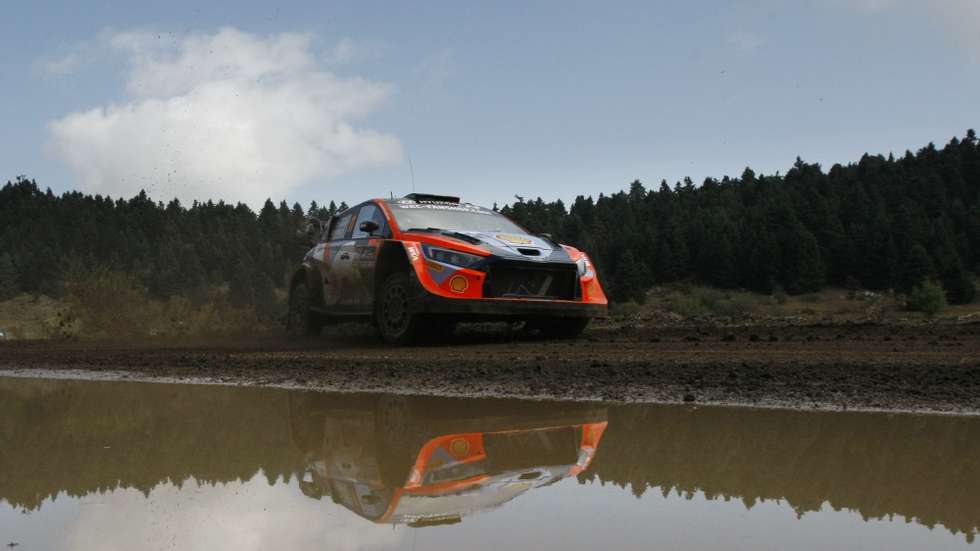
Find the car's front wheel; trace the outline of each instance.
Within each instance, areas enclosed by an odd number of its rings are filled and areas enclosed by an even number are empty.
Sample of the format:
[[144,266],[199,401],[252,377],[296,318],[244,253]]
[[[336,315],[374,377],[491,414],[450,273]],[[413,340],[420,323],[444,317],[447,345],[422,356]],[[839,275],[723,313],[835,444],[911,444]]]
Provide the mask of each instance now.
[[287,331],[290,336],[295,338],[318,336],[322,330],[323,324],[319,317],[311,308],[311,297],[308,287],[302,282],[294,286],[289,295],[289,307],[287,321]]
[[414,312],[411,303],[413,295],[411,281],[407,273],[395,273],[387,278],[380,289],[376,311],[376,324],[383,339],[390,344],[403,345],[411,344],[417,341],[422,332],[423,321],[422,316]]

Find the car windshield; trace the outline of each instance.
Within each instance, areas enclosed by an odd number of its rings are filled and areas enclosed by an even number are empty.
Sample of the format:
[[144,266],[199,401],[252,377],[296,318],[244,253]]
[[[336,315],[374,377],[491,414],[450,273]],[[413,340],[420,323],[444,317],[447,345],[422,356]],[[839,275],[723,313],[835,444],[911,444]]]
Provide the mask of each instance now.
[[454,230],[484,232],[506,232],[527,233],[524,229],[497,212],[473,205],[465,204],[406,201],[398,201],[388,203],[399,227],[402,231],[413,230]]

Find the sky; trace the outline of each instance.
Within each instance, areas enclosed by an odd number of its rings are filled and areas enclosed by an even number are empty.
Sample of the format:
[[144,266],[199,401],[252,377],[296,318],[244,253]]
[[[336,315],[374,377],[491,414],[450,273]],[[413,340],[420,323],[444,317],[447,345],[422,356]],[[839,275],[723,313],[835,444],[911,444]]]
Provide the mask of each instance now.
[[933,142],[941,144],[980,125],[980,0],[873,0],[630,2],[186,2],[174,0],[156,5],[121,2],[6,2],[0,9],[0,182],[25,175],[57,193],[72,190],[129,198],[144,189],[155,199],[243,201],[257,208],[265,200],[358,202],[368,198],[418,192],[454,194],[479,204],[508,203],[516,196],[564,199],[619,191],[638,179],[647,185],[741,174],[746,165],[761,173],[785,172],[797,157],[826,166],[857,161],[863,153],[901,154]]

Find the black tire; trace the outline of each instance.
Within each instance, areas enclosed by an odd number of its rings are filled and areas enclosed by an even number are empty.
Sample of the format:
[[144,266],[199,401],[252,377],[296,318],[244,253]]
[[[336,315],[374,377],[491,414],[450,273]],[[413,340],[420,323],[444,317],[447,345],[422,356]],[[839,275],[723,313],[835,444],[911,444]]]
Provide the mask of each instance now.
[[581,335],[587,327],[591,318],[549,318],[551,319],[535,320],[533,326],[541,331],[542,335],[548,338],[565,339],[575,338]]
[[423,330],[424,321],[422,316],[412,311],[412,301],[415,295],[414,287],[407,273],[396,273],[389,276],[382,285],[377,296],[377,305],[375,313],[378,331],[386,343],[397,345],[408,345],[416,343],[421,335]]
[[295,338],[308,337],[314,337],[319,335],[324,325],[320,317],[311,308],[311,298],[309,290],[305,284],[300,282],[291,289],[289,297],[289,308],[287,320],[287,331],[290,336]]

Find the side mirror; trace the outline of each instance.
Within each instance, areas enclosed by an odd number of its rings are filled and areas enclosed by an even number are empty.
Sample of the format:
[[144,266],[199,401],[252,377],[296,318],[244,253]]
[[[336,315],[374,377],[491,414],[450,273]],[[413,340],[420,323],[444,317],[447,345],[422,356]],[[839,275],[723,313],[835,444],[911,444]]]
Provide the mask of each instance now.
[[361,223],[359,227],[360,231],[367,233],[368,235],[372,235],[376,231],[379,229],[379,225],[375,222],[371,220],[368,220]]

